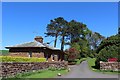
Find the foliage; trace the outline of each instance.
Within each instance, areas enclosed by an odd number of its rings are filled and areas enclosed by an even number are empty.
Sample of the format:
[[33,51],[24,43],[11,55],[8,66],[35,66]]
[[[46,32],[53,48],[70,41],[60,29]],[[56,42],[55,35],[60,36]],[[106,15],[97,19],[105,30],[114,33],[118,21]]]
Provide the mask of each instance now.
[[82,58],[80,55],[78,50],[75,49],[77,48],[70,48],[68,51],[68,63],[74,65],[75,64],[79,64],[83,61],[87,59],[86,58]]
[[[85,37],[90,31],[87,27],[86,24],[84,24],[80,22],[73,20],[69,21],[71,22],[66,21],[63,17],[57,17],[59,18],[55,18],[55,19],[50,21],[50,24],[47,25],[47,33],[44,33],[48,36],[56,37],[55,38],[55,42],[57,39],[59,35],[61,37],[60,41],[61,39],[61,50],[63,50],[65,43],[71,43],[69,44],[76,42],[80,41],[79,40],[79,38],[80,38],[84,39]],[[57,42],[53,43],[56,44],[56,43]]]
[[94,50],[96,50],[99,45],[101,42],[101,41],[105,39],[105,37],[100,34],[96,32],[93,32],[87,37],[89,42],[89,46]]
[[[58,37],[60,37],[61,43],[61,50],[64,50],[64,45],[69,45],[71,49],[72,48],[74,48],[80,53],[76,55],[80,58],[83,57],[89,57],[87,56],[95,57],[95,54],[90,54],[93,52],[90,50],[94,49],[92,50],[96,50],[99,44],[105,37],[100,34],[96,32],[92,32],[92,31],[88,29],[87,25],[81,22],[79,22],[75,20],[68,21],[66,20],[62,17],[57,17],[59,18],[56,18],[52,20],[50,20],[50,22],[47,26],[47,33],[44,33],[48,36],[56,37],[55,38],[54,43],[54,47],[56,47],[56,43],[58,39]],[[77,54],[75,53],[71,53],[75,55]]]
[[89,50],[88,53],[88,57],[92,58],[96,58],[98,54],[97,54],[95,50]]
[[66,34],[66,32],[67,28],[66,30],[67,24],[66,26],[67,22],[67,21],[63,19],[65,18],[59,17],[57,18],[53,19],[55,20],[50,20],[50,24],[47,25],[47,33],[44,33],[48,36],[56,37],[55,38],[54,43],[54,47],[56,47],[56,44],[58,36],[61,36],[62,37],[61,40],[62,41],[61,46],[61,50],[63,50],[64,46],[64,38]]
[[70,50],[74,49],[74,52],[78,52],[80,49],[80,45],[77,43],[73,43],[72,45],[71,43],[71,48],[68,50],[72,51]]
[[70,20],[72,21],[68,22],[69,29],[68,30],[68,35],[70,42],[70,43],[79,42],[80,37],[81,38],[84,39],[89,29],[88,30],[87,25],[82,23],[75,20]]
[[119,35],[114,35],[110,37],[109,37],[101,42],[101,43],[96,52],[99,53],[100,50],[107,46],[109,47],[110,46],[114,45],[119,46],[120,42],[119,37]]
[[17,57],[5,56],[0,56],[1,61],[4,62],[45,62],[47,60],[44,58],[37,58],[31,57],[33,58],[23,57]]
[[80,53],[81,57],[84,57],[82,58],[88,57],[88,56],[90,53],[89,49],[90,51],[90,47],[88,46],[88,42],[85,38],[85,40],[80,40],[80,42],[78,43],[80,46]]
[[[76,58],[79,59],[81,58],[80,53],[80,45],[77,43],[73,43],[72,45],[71,43],[71,48],[68,49],[73,51],[73,54],[76,54]],[[72,50],[73,49],[75,50]],[[71,51],[70,50],[70,52],[71,52]]]
[[77,52],[75,48],[70,48],[69,51],[69,53],[76,53]]
[[66,50],[67,55],[66,56],[67,59],[66,59],[68,62],[68,64],[76,64],[77,61],[76,60],[79,56],[79,51],[78,51],[74,48],[68,48],[70,49]]
[[68,61],[73,61],[77,58],[78,52],[75,48],[71,48],[67,51],[68,57]]
[[117,58],[119,62],[120,60],[120,55],[118,55],[120,47],[120,40],[118,39],[118,35],[114,35],[114,36],[109,37],[101,42],[101,43],[96,52],[98,53],[97,59],[95,63],[96,63],[96,68],[100,68],[100,66],[99,61],[103,61],[108,62],[106,61],[110,58]]

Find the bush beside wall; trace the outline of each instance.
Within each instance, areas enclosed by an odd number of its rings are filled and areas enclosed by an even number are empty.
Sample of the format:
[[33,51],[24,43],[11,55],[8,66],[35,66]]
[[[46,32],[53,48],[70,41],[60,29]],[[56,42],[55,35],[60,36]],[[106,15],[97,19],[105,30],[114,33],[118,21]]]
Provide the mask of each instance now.
[[46,62],[46,59],[44,58],[39,58],[31,57],[33,58],[25,57],[17,57],[5,56],[0,56],[1,63],[2,62]]

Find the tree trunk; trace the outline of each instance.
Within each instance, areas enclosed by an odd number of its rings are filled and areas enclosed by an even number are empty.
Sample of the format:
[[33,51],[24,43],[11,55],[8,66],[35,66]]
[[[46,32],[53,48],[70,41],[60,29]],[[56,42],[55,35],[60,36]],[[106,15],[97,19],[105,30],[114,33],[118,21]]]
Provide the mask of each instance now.
[[64,40],[65,36],[62,36],[62,38],[61,49],[63,52],[64,48]]
[[56,34],[54,43],[54,47],[56,47],[57,39],[58,35]]
[[74,36],[71,34],[71,37],[70,42],[73,43]]

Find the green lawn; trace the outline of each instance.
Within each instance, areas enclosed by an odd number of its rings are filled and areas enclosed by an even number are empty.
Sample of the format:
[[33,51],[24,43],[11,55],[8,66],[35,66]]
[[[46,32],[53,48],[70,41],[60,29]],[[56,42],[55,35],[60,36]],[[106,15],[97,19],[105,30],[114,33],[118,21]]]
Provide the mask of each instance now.
[[61,73],[61,75],[63,75],[67,73],[69,71],[65,70],[59,70],[61,71],[58,70],[54,71],[48,70],[44,70],[42,71],[33,72],[22,74],[24,73],[17,75],[16,74],[16,78],[53,78],[57,76],[57,73]]
[[57,76],[57,72],[58,73],[64,74],[68,72],[65,70],[57,71],[53,71],[47,70],[49,71],[40,72],[42,73],[34,74],[29,76],[23,77],[26,78],[53,78]]
[[91,70],[97,72],[99,72],[107,74],[120,74],[117,72],[106,71],[102,71],[98,69],[93,68],[92,66],[96,66],[95,65],[96,58],[87,58],[88,65]]

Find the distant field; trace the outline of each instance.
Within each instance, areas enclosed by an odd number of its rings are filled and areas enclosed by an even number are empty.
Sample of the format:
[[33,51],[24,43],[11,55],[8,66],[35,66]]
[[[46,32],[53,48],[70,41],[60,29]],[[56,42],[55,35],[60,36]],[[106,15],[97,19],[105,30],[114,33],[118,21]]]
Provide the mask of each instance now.
[[0,50],[0,55],[8,55],[9,51],[7,50]]

